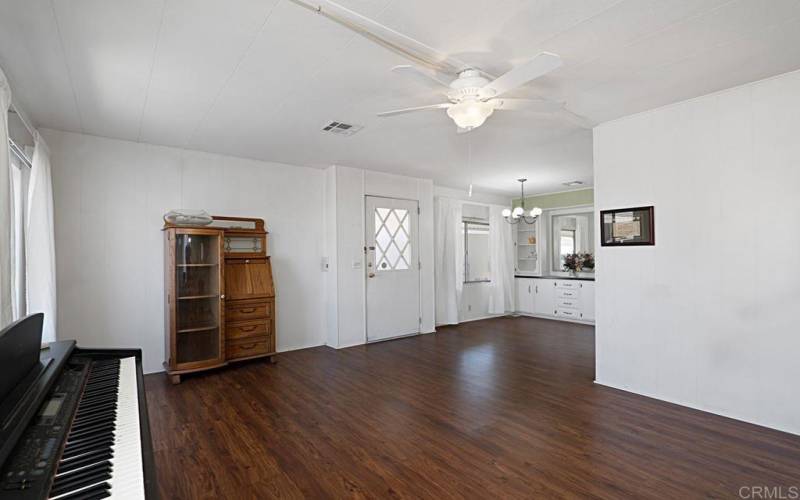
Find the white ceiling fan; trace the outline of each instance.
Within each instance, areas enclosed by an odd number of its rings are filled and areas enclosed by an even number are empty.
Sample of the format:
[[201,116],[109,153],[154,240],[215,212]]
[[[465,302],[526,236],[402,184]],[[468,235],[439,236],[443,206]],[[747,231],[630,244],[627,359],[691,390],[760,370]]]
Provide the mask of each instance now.
[[592,128],[592,123],[566,108],[564,103],[546,99],[532,99],[506,98],[501,96],[562,66],[561,58],[556,54],[542,52],[526,63],[518,66],[497,78],[475,67],[357,13],[329,0],[289,0],[296,4],[331,20],[383,47],[393,51],[408,59],[415,64],[396,66],[392,71],[425,77],[429,81],[434,82],[450,102],[381,112],[378,116],[385,117],[418,111],[444,109],[457,125],[459,132],[466,132],[480,126],[496,110],[515,110],[525,108],[541,112],[559,112],[581,128]]
[[450,102],[395,110],[379,113],[378,116],[385,117],[412,112],[439,109],[446,109],[449,117],[453,119],[460,131],[467,131],[481,126],[495,110],[514,110],[528,108],[543,112],[554,112],[564,109],[564,103],[542,99],[503,98],[502,95],[550,72],[562,65],[561,58],[555,54],[543,52],[524,64],[516,67],[499,77],[490,81],[480,70],[470,68],[459,71],[456,79],[446,84],[438,75],[415,66],[409,65],[396,66],[393,71],[400,73],[414,73],[425,77],[439,86]]

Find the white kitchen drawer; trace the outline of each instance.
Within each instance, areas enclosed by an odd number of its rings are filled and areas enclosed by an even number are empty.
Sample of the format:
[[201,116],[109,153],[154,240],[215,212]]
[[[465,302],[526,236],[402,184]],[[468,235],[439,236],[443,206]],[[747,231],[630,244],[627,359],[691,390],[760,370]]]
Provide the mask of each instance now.
[[580,319],[580,314],[577,309],[565,308],[558,308],[556,312],[556,316],[569,318],[576,319]]
[[580,308],[580,301],[576,298],[559,298],[557,302],[558,308]]
[[575,289],[580,288],[580,283],[579,281],[561,280],[557,280],[556,282],[556,286],[557,288],[566,289]]
[[576,289],[558,289],[556,294],[557,298],[561,299],[562,298],[577,298],[579,295],[579,291]]

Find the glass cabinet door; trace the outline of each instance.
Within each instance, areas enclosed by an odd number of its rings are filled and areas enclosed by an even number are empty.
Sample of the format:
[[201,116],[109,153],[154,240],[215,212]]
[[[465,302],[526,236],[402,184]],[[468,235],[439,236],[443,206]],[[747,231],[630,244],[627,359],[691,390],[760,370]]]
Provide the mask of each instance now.
[[176,355],[178,364],[210,362],[214,362],[222,358],[220,324],[221,298],[220,264],[221,266],[220,235],[206,234],[178,233],[175,239],[175,286],[177,303],[176,308]]

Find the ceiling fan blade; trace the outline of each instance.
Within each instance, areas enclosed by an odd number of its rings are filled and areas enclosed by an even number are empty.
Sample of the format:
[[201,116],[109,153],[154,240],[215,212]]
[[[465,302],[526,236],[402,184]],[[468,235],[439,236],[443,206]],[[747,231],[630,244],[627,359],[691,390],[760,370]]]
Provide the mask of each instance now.
[[418,111],[440,109],[445,109],[450,107],[453,103],[442,103],[431,105],[423,106],[394,110],[378,113],[377,116],[382,117],[386,117],[391,116]]
[[438,50],[379,23],[329,0],[289,0],[293,3],[325,17],[382,46],[397,53],[415,63],[441,72],[455,74],[470,66],[465,63]]
[[409,75],[423,81],[427,84],[434,83],[438,91],[439,90],[445,92],[449,89],[449,84],[434,71],[412,65],[399,65],[392,68],[392,71],[399,74]]
[[516,67],[486,85],[480,89],[480,97],[485,98],[496,97],[523,85],[552,71],[562,65],[562,60],[558,55],[546,52],[542,52],[530,61],[522,65]]
[[515,110],[526,109],[539,112],[556,112],[564,109],[565,103],[561,102],[544,99],[498,98],[497,98],[487,101],[493,105],[495,110]]

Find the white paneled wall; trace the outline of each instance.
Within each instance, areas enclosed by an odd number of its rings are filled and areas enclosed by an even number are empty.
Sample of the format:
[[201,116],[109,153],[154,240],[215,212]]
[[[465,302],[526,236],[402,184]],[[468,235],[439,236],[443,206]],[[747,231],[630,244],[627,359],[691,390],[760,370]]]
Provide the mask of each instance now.
[[324,195],[325,171],[49,130],[43,134],[51,149],[54,182],[59,318],[58,339],[76,339],[81,346],[143,347],[145,372],[159,371],[163,360],[164,331],[162,214],[173,208],[203,208],[213,214],[260,217],[266,220],[277,292],[278,351],[320,345],[325,342],[323,273],[320,264],[325,235],[325,220],[320,208]]
[[607,123],[594,129],[595,197],[597,210],[654,204],[655,210],[656,246],[626,248],[600,247],[598,238],[597,303],[597,382],[708,411],[800,434],[800,405],[797,384],[800,379],[800,322],[797,310],[800,298],[797,252],[800,247],[800,110],[800,71]]

